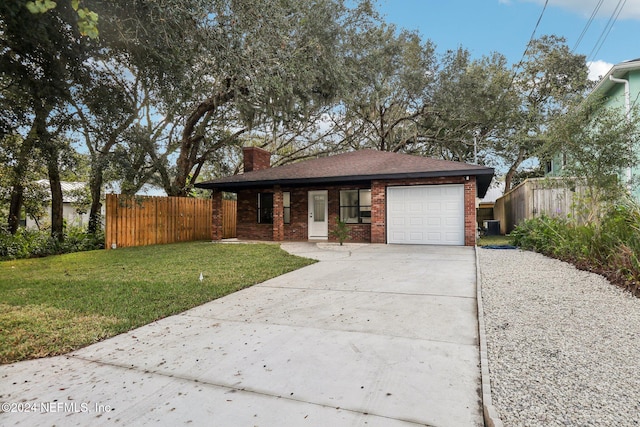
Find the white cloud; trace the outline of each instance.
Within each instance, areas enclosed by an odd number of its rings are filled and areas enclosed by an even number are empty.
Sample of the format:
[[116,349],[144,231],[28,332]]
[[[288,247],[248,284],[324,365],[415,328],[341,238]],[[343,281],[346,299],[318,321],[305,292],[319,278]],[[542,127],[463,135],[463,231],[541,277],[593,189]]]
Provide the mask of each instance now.
[[587,63],[589,70],[588,79],[594,81],[598,81],[615,65],[601,60],[591,61]]
[[[576,13],[588,18],[590,17],[600,0],[549,0],[549,6],[559,7]],[[640,20],[640,1],[636,0],[627,0],[618,18],[620,20]],[[605,0],[598,11],[597,18],[608,18],[612,15],[618,4],[618,0]],[[546,0],[524,0],[522,1],[544,4]]]

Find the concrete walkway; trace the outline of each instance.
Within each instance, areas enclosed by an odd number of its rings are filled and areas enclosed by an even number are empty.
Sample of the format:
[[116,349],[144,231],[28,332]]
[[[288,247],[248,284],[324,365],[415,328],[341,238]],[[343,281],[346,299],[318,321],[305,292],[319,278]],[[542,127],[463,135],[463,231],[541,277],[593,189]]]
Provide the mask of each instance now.
[[72,425],[343,426],[482,426],[474,248],[464,247],[369,245],[337,245],[325,243],[283,243],[283,249],[322,261],[177,315],[159,321],[64,356],[0,366],[0,401],[13,403],[2,409],[35,411],[30,413],[0,413],[0,425]]

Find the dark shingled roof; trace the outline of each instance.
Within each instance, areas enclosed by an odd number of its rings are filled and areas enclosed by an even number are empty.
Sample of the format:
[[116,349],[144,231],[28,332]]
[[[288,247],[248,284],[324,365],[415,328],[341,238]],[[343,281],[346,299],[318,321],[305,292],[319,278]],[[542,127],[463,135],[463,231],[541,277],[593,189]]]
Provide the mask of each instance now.
[[314,159],[272,168],[244,173],[195,184],[199,188],[232,191],[243,189],[276,185],[308,185],[350,183],[369,181],[376,179],[394,179],[463,176],[477,176],[478,196],[483,198],[494,174],[493,168],[470,164],[404,154],[371,150],[361,150],[352,152]]

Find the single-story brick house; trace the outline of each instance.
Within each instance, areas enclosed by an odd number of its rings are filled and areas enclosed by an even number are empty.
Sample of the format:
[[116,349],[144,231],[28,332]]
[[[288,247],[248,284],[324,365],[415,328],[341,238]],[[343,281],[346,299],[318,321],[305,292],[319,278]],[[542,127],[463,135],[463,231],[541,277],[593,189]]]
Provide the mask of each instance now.
[[494,173],[492,168],[469,164],[374,150],[361,150],[270,168],[270,152],[254,147],[244,147],[244,173],[195,184],[199,188],[213,190],[213,240],[220,240],[222,235],[221,205],[223,192],[237,192],[237,235],[238,239],[274,241],[335,240],[330,233],[336,226],[338,217],[348,225],[350,241],[380,243],[466,245],[474,245],[476,240],[476,197],[484,197]]

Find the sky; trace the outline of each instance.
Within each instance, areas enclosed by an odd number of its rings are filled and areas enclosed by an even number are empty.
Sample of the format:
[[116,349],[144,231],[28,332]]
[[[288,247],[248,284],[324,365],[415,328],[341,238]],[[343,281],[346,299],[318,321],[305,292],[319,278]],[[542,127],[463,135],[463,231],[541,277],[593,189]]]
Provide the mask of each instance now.
[[495,52],[502,53],[512,65],[520,61],[535,28],[535,39],[546,34],[564,37],[574,53],[586,55],[590,71],[590,79],[595,80],[607,73],[613,65],[628,60],[640,58],[640,0],[549,0],[536,30],[536,25],[545,5],[545,0],[378,0],[378,9],[388,23],[392,23],[401,28],[418,31],[424,39],[428,38],[436,44],[438,53],[456,49],[461,46],[468,49],[475,58]]

